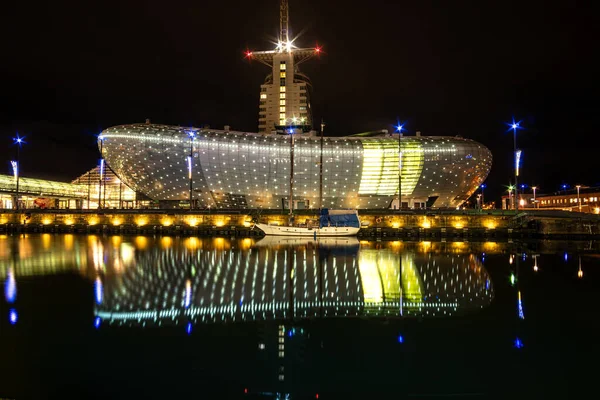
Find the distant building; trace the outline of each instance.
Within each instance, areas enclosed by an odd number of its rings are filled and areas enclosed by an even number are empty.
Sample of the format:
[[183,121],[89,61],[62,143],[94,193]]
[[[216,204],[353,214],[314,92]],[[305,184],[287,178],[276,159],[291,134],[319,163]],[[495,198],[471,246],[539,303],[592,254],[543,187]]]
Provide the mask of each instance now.
[[[578,194],[577,189],[570,189],[551,194],[537,194],[534,200],[533,193],[519,193],[519,207],[523,209],[554,209],[579,212],[600,214],[600,187],[581,187]],[[508,195],[502,196],[502,208],[507,209],[512,208],[512,195],[510,201]]]

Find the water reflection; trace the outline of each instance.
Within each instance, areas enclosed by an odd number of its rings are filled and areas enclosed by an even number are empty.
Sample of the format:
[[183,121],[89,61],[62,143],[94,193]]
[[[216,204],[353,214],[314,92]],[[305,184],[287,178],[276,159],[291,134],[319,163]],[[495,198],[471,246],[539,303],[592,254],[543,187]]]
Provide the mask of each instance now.
[[493,288],[488,274],[477,257],[471,254],[419,254],[410,248],[399,252],[392,243],[375,247],[361,244],[355,239],[312,240],[267,238],[247,246],[244,242],[214,241],[212,245],[199,241],[192,246],[151,247],[135,253],[135,268],[128,268],[121,273],[105,274],[103,282],[97,281],[95,287],[96,292],[102,288],[103,294],[96,293],[96,315],[104,321],[130,324],[236,322],[242,321],[323,317],[390,316],[436,316],[451,315],[487,306],[493,298]]

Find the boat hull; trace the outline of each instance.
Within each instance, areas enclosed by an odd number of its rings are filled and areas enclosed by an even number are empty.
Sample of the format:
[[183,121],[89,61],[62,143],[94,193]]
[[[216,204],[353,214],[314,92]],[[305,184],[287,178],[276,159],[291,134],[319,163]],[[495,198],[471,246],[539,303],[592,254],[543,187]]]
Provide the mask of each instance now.
[[361,228],[349,227],[334,227],[308,228],[289,226],[281,226],[258,223],[254,225],[267,235],[284,236],[290,236],[325,237],[348,236],[356,236],[360,229]]

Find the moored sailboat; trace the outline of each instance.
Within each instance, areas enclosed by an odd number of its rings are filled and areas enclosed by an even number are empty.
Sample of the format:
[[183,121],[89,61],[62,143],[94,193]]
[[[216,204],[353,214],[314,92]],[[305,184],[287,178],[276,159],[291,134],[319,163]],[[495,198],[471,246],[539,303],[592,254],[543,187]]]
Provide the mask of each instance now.
[[361,228],[357,210],[330,210],[322,207],[323,201],[323,136],[324,124],[322,121],[321,126],[320,178],[320,214],[317,219],[310,219],[296,225],[293,213],[294,153],[294,138],[293,129],[290,130],[291,139],[290,158],[291,165],[290,174],[289,217],[289,223],[287,226],[267,223],[257,223],[254,225],[267,235],[292,236],[312,236],[316,237],[355,236]]

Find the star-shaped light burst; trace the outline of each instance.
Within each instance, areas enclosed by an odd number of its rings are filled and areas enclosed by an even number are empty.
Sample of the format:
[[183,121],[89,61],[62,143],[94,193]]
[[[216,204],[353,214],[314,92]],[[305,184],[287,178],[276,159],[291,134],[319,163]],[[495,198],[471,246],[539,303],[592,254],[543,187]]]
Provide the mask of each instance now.
[[505,124],[510,127],[509,128],[507,131],[507,132],[513,130],[511,131],[515,132],[524,128],[521,125],[521,121],[515,121],[514,116],[512,119],[512,122]]
[[404,128],[403,127],[403,123],[402,125],[399,121],[395,127],[396,132],[401,133],[402,133],[402,132]]
[[17,133],[15,138],[14,136],[13,141],[15,145],[22,146],[20,145],[27,143],[24,141],[25,137],[26,136],[20,137],[18,133]]

